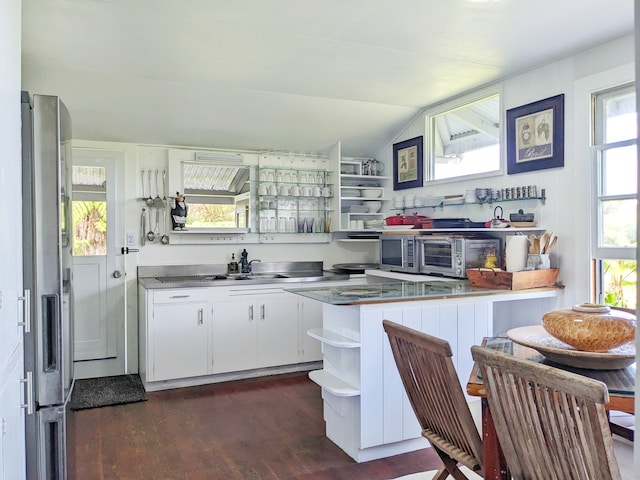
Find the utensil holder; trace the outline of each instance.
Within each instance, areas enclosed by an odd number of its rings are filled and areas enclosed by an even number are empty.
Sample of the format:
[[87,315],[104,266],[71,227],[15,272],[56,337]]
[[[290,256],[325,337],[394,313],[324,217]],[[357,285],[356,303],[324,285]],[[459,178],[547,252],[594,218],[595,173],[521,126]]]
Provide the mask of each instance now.
[[550,261],[549,254],[528,254],[527,261],[527,270],[544,270],[550,268]]

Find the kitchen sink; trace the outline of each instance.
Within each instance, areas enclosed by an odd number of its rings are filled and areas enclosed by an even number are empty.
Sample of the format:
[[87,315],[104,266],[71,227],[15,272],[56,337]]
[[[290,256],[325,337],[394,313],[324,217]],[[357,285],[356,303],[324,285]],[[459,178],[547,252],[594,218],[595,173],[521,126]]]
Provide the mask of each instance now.
[[253,273],[249,274],[242,274],[238,276],[234,276],[235,280],[241,280],[262,279],[285,278],[289,278],[289,276],[283,274],[265,273]]

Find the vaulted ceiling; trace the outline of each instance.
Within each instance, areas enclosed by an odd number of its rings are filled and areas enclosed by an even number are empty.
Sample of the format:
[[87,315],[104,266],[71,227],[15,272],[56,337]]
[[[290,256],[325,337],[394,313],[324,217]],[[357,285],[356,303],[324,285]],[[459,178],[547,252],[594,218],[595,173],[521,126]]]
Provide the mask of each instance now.
[[75,138],[97,140],[226,148],[318,152],[340,140],[347,155],[372,156],[388,143],[423,108],[473,88],[633,32],[633,0],[534,0],[126,0],[23,0],[23,88],[33,93],[60,95],[71,112]]

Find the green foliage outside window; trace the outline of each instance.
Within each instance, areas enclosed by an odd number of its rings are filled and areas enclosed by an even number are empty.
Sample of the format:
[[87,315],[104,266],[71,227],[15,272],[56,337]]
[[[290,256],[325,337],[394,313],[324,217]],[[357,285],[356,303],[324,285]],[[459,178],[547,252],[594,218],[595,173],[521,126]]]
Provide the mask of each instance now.
[[235,216],[235,205],[205,204],[197,204],[189,203],[189,207],[186,224],[187,227],[202,228],[231,228],[236,227]]
[[107,226],[106,217],[107,209],[106,202],[102,201],[73,201],[72,211],[73,229],[73,255],[77,256],[106,255],[106,244]]

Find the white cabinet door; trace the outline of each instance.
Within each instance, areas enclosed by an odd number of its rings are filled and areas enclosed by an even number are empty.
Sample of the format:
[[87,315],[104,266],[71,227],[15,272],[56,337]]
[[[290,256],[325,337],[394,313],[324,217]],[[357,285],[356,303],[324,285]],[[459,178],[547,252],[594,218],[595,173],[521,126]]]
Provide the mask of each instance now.
[[257,344],[257,368],[299,363],[299,329],[298,296],[288,293],[256,297],[254,302],[255,308],[258,313]]
[[22,360],[23,356],[22,348],[20,347],[14,351],[7,363],[7,368],[1,377],[5,380],[0,386],[0,420],[1,424],[0,439],[0,479],[20,480],[25,478],[25,428],[24,411],[21,407],[23,400],[22,392],[24,387],[21,382],[23,366]]
[[162,304],[154,304],[152,327],[148,329],[151,337],[151,376],[151,380],[156,381],[191,377],[205,375],[210,373],[210,333],[211,319],[210,308],[207,302],[197,302]]
[[225,301],[215,301],[213,307],[213,373],[220,373],[246,370],[255,368],[257,355],[257,320],[260,312],[251,301],[250,296],[245,296]]

